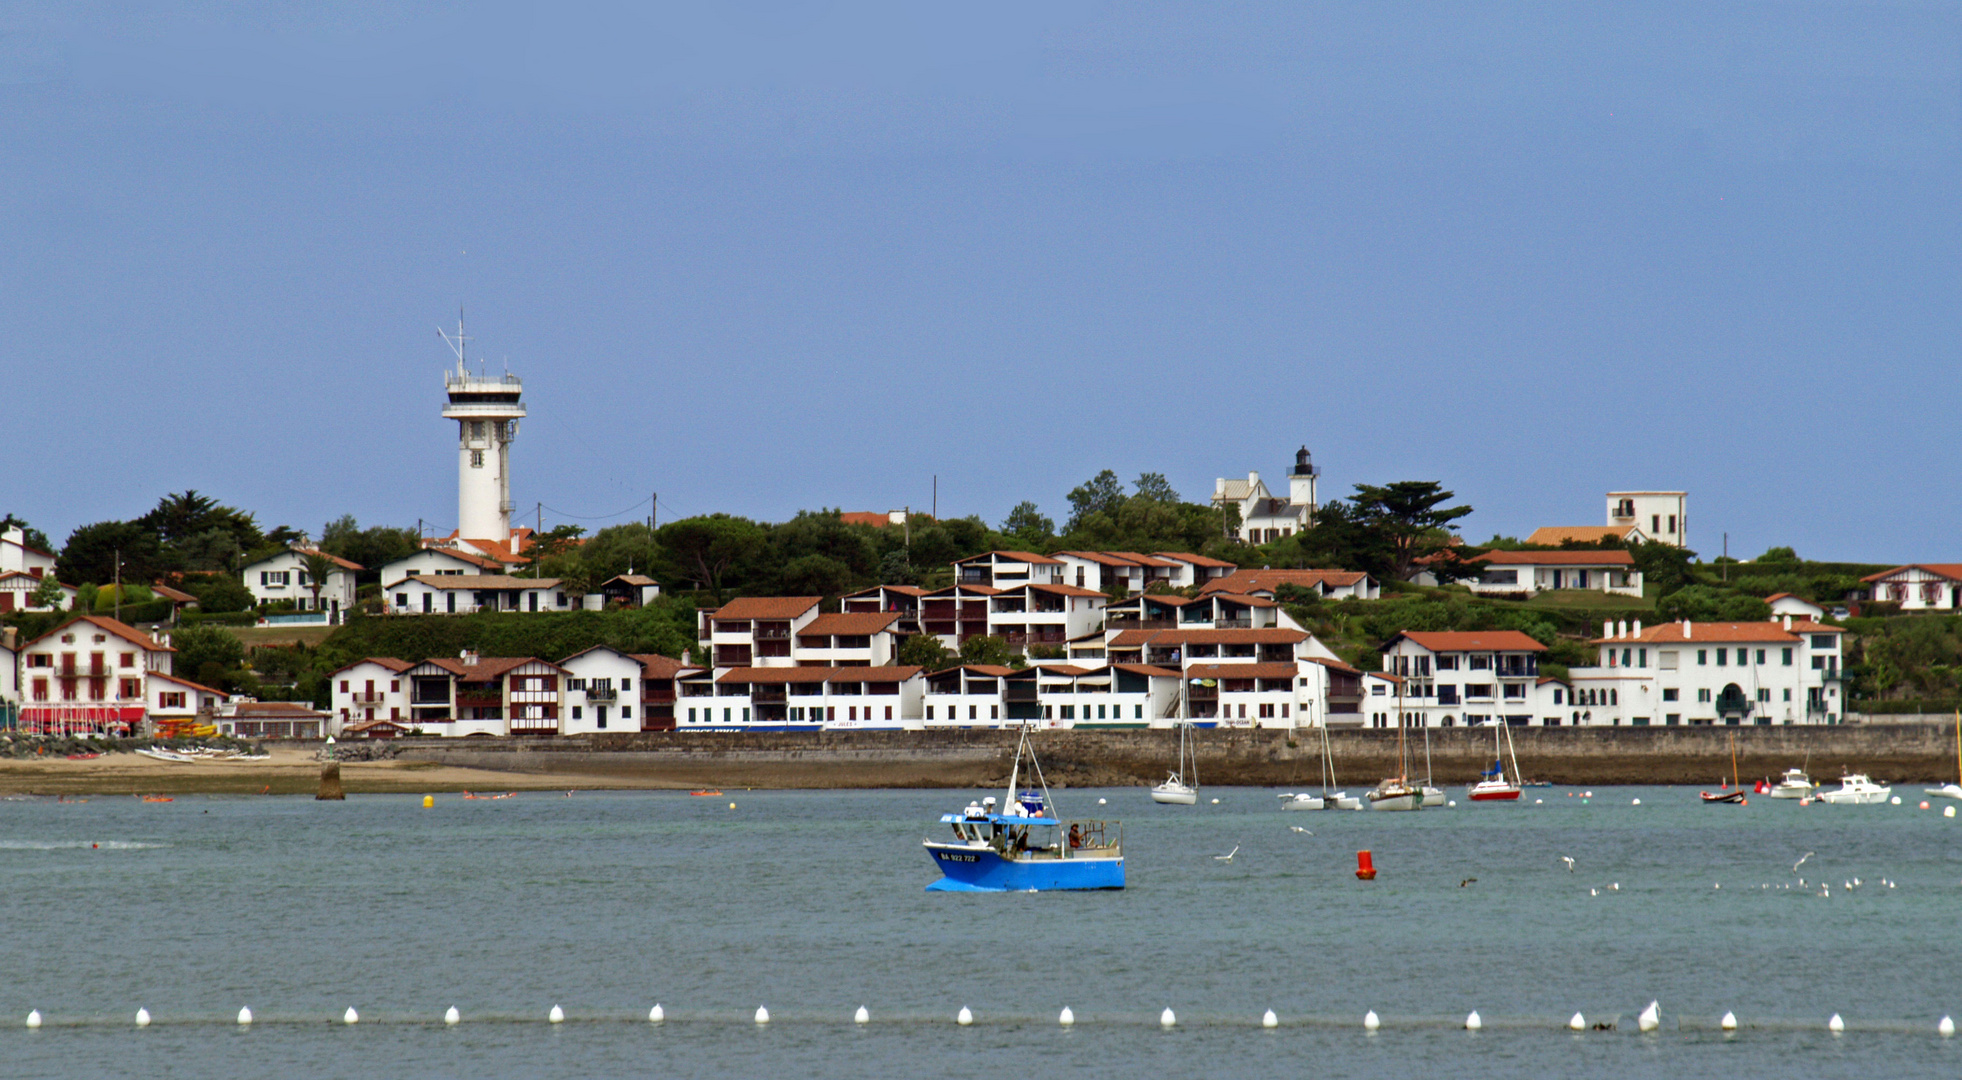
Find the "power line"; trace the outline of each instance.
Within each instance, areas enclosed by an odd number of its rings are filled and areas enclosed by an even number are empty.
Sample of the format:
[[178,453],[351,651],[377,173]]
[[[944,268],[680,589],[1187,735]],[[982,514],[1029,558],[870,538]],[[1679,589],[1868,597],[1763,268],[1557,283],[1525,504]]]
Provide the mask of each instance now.
[[607,520],[624,516],[637,510],[642,506],[651,504],[652,500],[651,495],[649,499],[644,499],[621,511],[604,515],[581,515],[568,513],[545,505],[543,509],[559,517],[577,520]]

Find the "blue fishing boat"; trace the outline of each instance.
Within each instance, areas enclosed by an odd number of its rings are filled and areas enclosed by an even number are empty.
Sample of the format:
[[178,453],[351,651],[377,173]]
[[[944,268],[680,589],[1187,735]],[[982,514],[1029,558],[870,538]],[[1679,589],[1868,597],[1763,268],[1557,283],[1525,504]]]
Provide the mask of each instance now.
[[[1015,763],[1001,804],[992,796],[968,805],[961,813],[941,814],[940,823],[951,830],[951,839],[926,839],[923,846],[943,876],[926,891],[1010,892],[1105,889],[1122,889],[1125,884],[1121,823],[1098,820],[1066,820],[1055,814],[1052,801],[1033,754],[1025,727],[1018,745]],[[1037,782],[1033,788],[1018,791],[1023,755],[1027,754]]]

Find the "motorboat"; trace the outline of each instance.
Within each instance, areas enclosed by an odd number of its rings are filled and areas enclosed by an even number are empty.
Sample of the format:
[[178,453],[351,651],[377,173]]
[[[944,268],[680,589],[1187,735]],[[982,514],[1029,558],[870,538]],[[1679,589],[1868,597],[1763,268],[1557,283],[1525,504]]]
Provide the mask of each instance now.
[[1885,803],[1891,794],[1891,787],[1877,784],[1865,774],[1849,774],[1842,777],[1841,787],[1833,791],[1822,791],[1816,796],[1819,800],[1836,805],[1869,805]]
[[1178,767],[1164,782],[1152,789],[1151,797],[1156,803],[1188,806],[1196,804],[1198,795],[1198,781],[1196,765],[1196,754],[1191,745],[1189,724],[1180,722],[1180,741]]
[[1780,780],[1770,788],[1769,797],[1783,799],[1803,798],[1813,793],[1819,786],[1816,782],[1812,781],[1803,768],[1791,768],[1786,770]]
[[[1024,728],[1002,804],[990,796],[955,813],[942,814],[938,822],[951,830],[951,839],[925,839],[924,847],[943,877],[925,888],[929,891],[980,892],[1026,892],[1064,890],[1122,889],[1125,885],[1121,823],[1101,820],[1063,820],[1057,814]],[[1022,759],[1027,756],[1036,782],[1030,789],[1020,789]]]
[[1385,778],[1365,796],[1370,809],[1380,811],[1414,811],[1422,808],[1424,797],[1422,789],[1401,777]]

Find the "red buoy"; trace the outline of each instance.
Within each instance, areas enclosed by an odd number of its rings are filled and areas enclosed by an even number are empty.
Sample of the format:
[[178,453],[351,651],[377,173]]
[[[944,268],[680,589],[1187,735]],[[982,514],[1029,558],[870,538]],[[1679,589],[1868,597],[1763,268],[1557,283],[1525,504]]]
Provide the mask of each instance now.
[[1372,856],[1370,850],[1361,850],[1357,854],[1358,863],[1356,874],[1359,880],[1374,880],[1377,872],[1373,864]]

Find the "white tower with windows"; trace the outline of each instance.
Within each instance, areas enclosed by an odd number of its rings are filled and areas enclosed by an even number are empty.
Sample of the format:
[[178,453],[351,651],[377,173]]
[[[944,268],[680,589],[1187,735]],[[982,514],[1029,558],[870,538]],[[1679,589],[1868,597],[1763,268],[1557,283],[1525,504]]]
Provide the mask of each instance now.
[[489,539],[504,543],[509,537],[512,506],[510,491],[510,446],[527,411],[521,401],[522,385],[520,378],[507,372],[500,377],[469,373],[466,368],[466,338],[461,317],[455,338],[439,330],[457,355],[457,366],[444,377],[448,401],[442,415],[459,423],[458,535],[462,538]]

